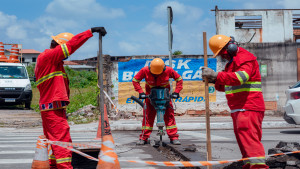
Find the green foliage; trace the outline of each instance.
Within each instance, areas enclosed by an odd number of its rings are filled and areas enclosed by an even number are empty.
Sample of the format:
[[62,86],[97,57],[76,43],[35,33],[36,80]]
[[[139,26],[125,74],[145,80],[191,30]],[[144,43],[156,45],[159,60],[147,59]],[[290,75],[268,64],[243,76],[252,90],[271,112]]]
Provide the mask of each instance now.
[[71,113],[76,111],[81,108],[87,105],[91,104],[95,106],[97,106],[97,102],[98,88],[93,86],[90,86],[90,87],[83,89],[78,88],[75,90],[77,90],[76,94],[75,94],[71,97],[70,98],[70,103],[67,107],[67,113]]
[[96,86],[97,84],[97,73],[93,71],[77,71],[72,69],[67,66],[66,65],[65,70],[68,76],[70,83],[70,88],[85,88],[89,86]]
[[34,76],[35,76],[34,72],[35,66],[35,64],[31,64],[26,67],[28,74],[30,78],[31,85],[32,87],[36,87],[36,84],[33,80]]
[[174,50],[173,55],[182,55],[184,53],[182,51],[178,50],[176,51],[175,52]]

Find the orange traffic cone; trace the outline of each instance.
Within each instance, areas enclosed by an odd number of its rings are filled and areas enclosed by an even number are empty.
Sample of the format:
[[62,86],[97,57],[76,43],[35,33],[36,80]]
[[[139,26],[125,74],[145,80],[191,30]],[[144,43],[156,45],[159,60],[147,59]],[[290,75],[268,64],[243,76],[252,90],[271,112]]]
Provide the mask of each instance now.
[[20,62],[18,58],[19,54],[19,48],[18,50],[17,45],[12,45],[11,52],[9,59],[9,62],[15,63],[19,63]]
[[120,169],[120,165],[118,159],[118,157],[115,151],[115,147],[114,142],[112,135],[105,135],[102,139],[102,143],[100,152],[98,157],[99,161],[98,160],[97,168],[95,169]]
[[35,156],[32,163],[31,169],[50,169],[48,154],[48,143],[44,140],[47,138],[43,135],[40,135],[37,141],[35,153]]
[[6,56],[5,55],[4,50],[4,46],[3,42],[0,42],[0,62],[6,62],[8,60]]
[[[105,121],[104,128],[104,132],[103,134],[101,148],[98,157],[99,160],[97,165],[97,169],[120,169],[120,165],[118,159],[118,157],[115,151],[115,147],[113,138],[111,134],[111,131],[107,114],[106,106],[104,106],[104,123]],[[97,136],[101,137],[101,133],[99,135],[99,127],[101,132],[101,123],[99,121],[99,124]]]
[[[108,119],[107,113],[107,109],[105,103],[104,106],[104,135],[110,135],[111,133],[111,131]],[[101,115],[100,115],[98,127],[96,139],[101,139],[102,133],[101,126],[101,122],[100,118],[101,120]]]

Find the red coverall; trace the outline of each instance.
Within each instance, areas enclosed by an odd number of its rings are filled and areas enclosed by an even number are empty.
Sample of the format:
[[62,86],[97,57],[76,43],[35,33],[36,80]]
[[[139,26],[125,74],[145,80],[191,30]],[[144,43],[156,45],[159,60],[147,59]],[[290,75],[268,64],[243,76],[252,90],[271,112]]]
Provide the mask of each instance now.
[[[170,90],[169,78],[173,78],[176,82],[176,87],[174,92],[178,93],[182,90],[182,86],[183,82],[182,78],[175,70],[170,67],[166,66],[164,71],[160,75],[154,76],[150,71],[149,67],[145,67],[140,70],[134,77],[132,81],[134,87],[137,92],[142,93],[143,93],[143,90],[140,85],[140,81],[144,79],[145,77],[146,85],[145,84],[146,91],[146,95],[150,95],[151,88],[156,87],[164,87],[169,89]],[[155,118],[156,114],[156,112],[155,108],[151,105],[150,101],[147,97],[146,100],[146,110],[143,111],[143,115],[142,134],[140,135],[140,139],[145,140],[149,138],[152,131]],[[175,120],[173,106],[172,107],[172,102],[170,100],[170,105],[166,110],[164,117],[166,128],[167,133],[171,141],[172,140],[178,139],[179,135],[177,133],[177,128]]]
[[[36,66],[35,71],[35,75],[37,79],[36,83],[40,93],[40,99],[39,103],[43,124],[43,128],[44,134],[49,140],[54,141],[72,142],[69,130],[70,128],[67,121],[66,116],[66,107],[69,103],[69,96],[70,92],[69,87],[69,81],[66,73],[63,66],[63,60],[69,57],[73,53],[91,37],[94,35],[88,30],[75,36],[65,44],[59,45],[52,49],[47,49],[42,53],[38,57]],[[72,152],[64,148],[52,144],[52,149],[54,156],[50,156],[50,162],[51,168],[66,169],[72,169],[71,161],[72,157]]]
[[[262,123],[264,115],[265,107],[261,86],[261,78],[259,70],[259,66],[255,56],[241,47],[239,47],[236,56],[233,57],[233,60],[227,63],[224,71],[218,73],[215,85],[216,90],[225,92],[228,104],[231,110],[231,115],[233,122],[234,132],[243,158],[250,157],[256,157],[265,156],[264,148],[261,142],[262,134]],[[243,168],[243,169],[252,168],[250,169],[259,168],[270,168],[265,163],[265,157],[260,158],[247,161]]]

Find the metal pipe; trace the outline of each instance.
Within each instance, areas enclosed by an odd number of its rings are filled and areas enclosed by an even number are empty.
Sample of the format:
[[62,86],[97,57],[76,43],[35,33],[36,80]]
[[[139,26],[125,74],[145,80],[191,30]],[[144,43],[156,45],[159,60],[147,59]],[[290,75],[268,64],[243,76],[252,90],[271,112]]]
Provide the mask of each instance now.
[[[169,54],[169,65],[172,69],[172,43],[173,39],[172,30],[171,26],[173,18],[172,11],[172,10],[171,6],[169,6],[167,7],[168,19],[168,38]],[[172,93],[173,87],[172,88],[173,84],[172,85],[173,81],[170,77],[169,81],[170,85],[170,93]]]

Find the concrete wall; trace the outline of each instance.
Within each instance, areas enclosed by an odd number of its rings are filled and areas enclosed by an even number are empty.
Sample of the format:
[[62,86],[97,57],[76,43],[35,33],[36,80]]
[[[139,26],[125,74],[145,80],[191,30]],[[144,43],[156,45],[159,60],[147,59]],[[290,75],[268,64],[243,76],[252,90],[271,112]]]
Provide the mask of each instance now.
[[[240,11],[228,11],[216,10],[216,26],[217,34],[223,34],[229,36],[234,36],[236,39],[236,41],[244,43],[249,41],[253,35],[254,31],[256,33],[252,42],[260,42],[259,39],[266,43],[273,42],[293,42],[293,35],[292,10],[269,10],[265,10],[259,11],[260,10],[246,11],[248,10]],[[235,16],[261,16],[262,20],[262,31],[260,34],[256,29],[251,30],[247,29],[235,29]],[[245,36],[238,36],[242,34],[245,34]]]
[[300,48],[300,43],[252,43],[248,44],[242,44],[241,46],[245,48],[254,54],[257,58],[260,65],[267,65],[267,76],[262,77],[262,88],[264,96],[265,101],[272,101],[277,103],[277,107],[278,113],[282,113],[286,100],[285,90],[289,88],[289,87],[297,82],[297,48]]
[[[106,63],[105,71],[108,76],[106,89],[109,95],[112,99],[114,103],[118,108],[120,112],[141,115],[142,113],[142,108],[137,104],[127,100],[129,104],[124,104],[119,101],[121,100],[128,99],[132,95],[138,97],[138,93],[134,91],[134,89],[131,81],[124,84],[119,78],[119,71],[118,73],[120,63],[125,62],[129,62],[130,60],[139,59],[143,60],[147,59],[151,60],[157,56],[133,56],[131,57],[119,57],[119,59],[114,59],[114,61],[109,61],[109,63]],[[201,99],[201,101],[195,102],[191,101],[183,102],[183,98],[191,96],[194,97],[198,95],[204,96],[204,85],[203,81],[196,81],[184,80],[190,78],[190,74],[186,74],[190,71],[185,71],[180,75],[184,78],[183,88],[184,88],[180,94],[182,98],[181,102],[177,100],[175,100],[176,109],[175,114],[205,114],[205,101]],[[214,92],[210,94],[210,111],[214,114],[229,114],[229,110],[225,96],[224,92],[218,92],[214,90]],[[181,55],[179,56],[174,56],[173,61],[177,59],[196,59],[203,60],[203,55]],[[218,58],[216,61],[216,70],[219,71],[223,70],[225,66],[225,62],[224,62]],[[168,66],[168,56],[164,55],[160,55],[159,57],[165,60],[165,62]],[[114,111],[110,103],[106,102],[110,111]],[[175,68],[184,67],[183,65],[179,66],[175,63],[173,63]],[[128,70],[135,69],[132,67],[128,67]],[[213,83],[209,86],[214,88]],[[175,81],[172,86],[175,87]],[[145,84],[141,84],[142,88]],[[193,65],[192,61],[190,64]],[[177,72],[181,72],[180,70]],[[124,92],[124,94],[121,93]]]
[[[248,44],[242,44],[240,45],[253,53],[256,57],[261,67],[265,66],[267,72],[262,72],[262,88],[265,102],[268,110],[267,113],[272,114],[276,113],[280,114],[284,113],[282,108],[285,104],[286,100],[285,91],[290,86],[297,82],[297,48],[300,48],[300,43],[252,43]],[[138,104],[119,104],[119,97],[131,97],[129,96],[124,96],[119,94],[120,90],[120,85],[118,73],[118,67],[120,62],[127,62],[133,59],[152,59],[158,56],[136,56],[128,57],[126,56],[117,58],[114,58],[112,62],[110,56],[106,56],[105,70],[106,78],[106,90],[116,106],[117,106],[120,112],[126,113],[137,114],[141,115],[142,109]],[[200,102],[175,102],[177,108],[175,113],[180,114],[188,114],[192,112],[205,114],[205,101]],[[214,114],[228,114],[229,110],[224,92],[219,92],[215,91],[215,100],[211,100],[210,105],[210,111]],[[203,59],[203,55],[182,55],[178,56],[174,56],[174,58],[195,59]],[[226,62],[222,61],[218,56],[217,61],[216,70],[221,71],[224,69]],[[134,96],[138,96],[137,91],[135,93],[131,83],[129,81],[128,86],[128,90],[132,91]],[[113,109],[111,105],[107,100],[108,109],[113,112]],[[190,88],[190,86],[184,81],[183,88]],[[202,82],[199,81],[199,88],[203,88]],[[168,56],[161,55],[160,58],[168,58]],[[132,69],[130,66],[128,69]]]

